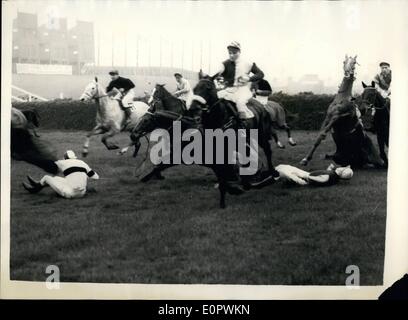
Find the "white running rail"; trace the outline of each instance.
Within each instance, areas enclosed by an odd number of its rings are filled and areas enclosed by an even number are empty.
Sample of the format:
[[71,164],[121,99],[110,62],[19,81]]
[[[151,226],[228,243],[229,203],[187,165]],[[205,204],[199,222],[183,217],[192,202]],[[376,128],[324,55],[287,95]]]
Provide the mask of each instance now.
[[[47,101],[49,100],[45,98],[38,95],[32,93],[16,86],[12,85],[11,88],[15,90],[23,93],[27,95],[28,95],[28,101],[32,101],[32,98],[35,98],[42,101]],[[25,101],[25,100],[13,95],[12,94],[12,98],[18,101]]]

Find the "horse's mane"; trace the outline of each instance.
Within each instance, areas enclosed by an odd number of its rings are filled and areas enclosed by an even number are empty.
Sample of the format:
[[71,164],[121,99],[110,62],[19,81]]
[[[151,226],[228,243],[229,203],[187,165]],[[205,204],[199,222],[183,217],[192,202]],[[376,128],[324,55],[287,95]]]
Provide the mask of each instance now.
[[164,86],[165,85],[158,84],[157,83],[156,88],[160,88],[159,91],[160,89],[164,97],[162,98],[166,99],[171,98],[178,99],[172,95]]

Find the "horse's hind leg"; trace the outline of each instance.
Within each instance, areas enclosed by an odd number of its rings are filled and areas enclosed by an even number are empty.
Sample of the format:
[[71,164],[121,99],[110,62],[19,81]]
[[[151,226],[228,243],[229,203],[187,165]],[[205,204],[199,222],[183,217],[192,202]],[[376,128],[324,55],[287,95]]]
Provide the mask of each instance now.
[[220,200],[220,207],[221,209],[225,209],[226,208],[226,204],[225,200],[226,196],[226,182],[222,180],[222,181],[219,182]]
[[288,139],[289,144],[292,146],[296,146],[297,143],[294,140],[291,135],[291,131],[289,126],[286,124],[284,124],[283,129],[285,129],[287,133]]
[[271,135],[275,142],[279,148],[284,149],[285,147],[280,141],[278,136],[277,131],[275,128],[271,127]]
[[106,147],[109,150],[119,149],[119,146],[115,144],[108,141],[107,139],[115,135],[118,131],[114,129],[111,129],[103,135],[101,140],[102,142]]

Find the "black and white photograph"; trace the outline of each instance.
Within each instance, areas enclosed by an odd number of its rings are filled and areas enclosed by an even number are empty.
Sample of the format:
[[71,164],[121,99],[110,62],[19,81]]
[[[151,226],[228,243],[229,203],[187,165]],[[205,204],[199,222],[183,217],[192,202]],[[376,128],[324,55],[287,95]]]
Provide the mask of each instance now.
[[[76,1],[3,1],[2,70],[2,280],[16,289],[2,288],[2,295],[25,298],[24,285],[37,284],[50,297],[64,298],[63,285],[70,285],[69,297],[81,296],[91,298],[118,296],[127,291],[97,289],[99,284],[145,285],[132,298],[161,298],[159,285],[166,285],[165,298],[237,298],[268,297],[268,288],[275,290],[271,298],[376,298],[407,271],[406,225],[404,197],[407,185],[406,106],[408,3],[401,1],[121,1],[94,0]],[[284,293],[285,287],[307,291]]]

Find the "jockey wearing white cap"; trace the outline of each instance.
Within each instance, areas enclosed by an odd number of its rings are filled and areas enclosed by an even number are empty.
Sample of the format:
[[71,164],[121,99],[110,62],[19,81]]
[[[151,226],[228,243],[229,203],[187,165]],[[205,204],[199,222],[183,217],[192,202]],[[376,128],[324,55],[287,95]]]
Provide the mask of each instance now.
[[[223,80],[226,87],[225,89],[218,91],[218,97],[237,103],[236,104],[240,119],[248,119],[254,117],[254,115],[247,105],[248,100],[252,97],[251,88],[251,83],[259,80],[264,77],[264,73],[257,67],[255,63],[245,61],[240,57],[241,51],[241,47],[239,43],[234,41],[227,47],[230,58],[222,63],[218,71],[213,77],[214,78],[221,77]],[[249,76],[251,72],[253,75]]]
[[48,185],[59,195],[65,198],[79,198],[84,196],[86,192],[87,182],[88,177],[94,179],[99,179],[98,174],[91,169],[84,161],[78,159],[72,150],[67,150],[64,155],[64,159],[55,162],[59,170],[65,177],[53,176],[45,175],[40,181],[36,181],[29,176],[27,176],[29,184],[23,183],[24,188],[31,193],[36,193],[42,190],[42,188]]

